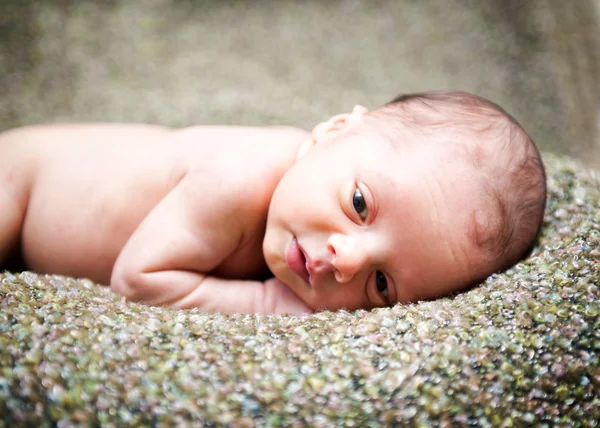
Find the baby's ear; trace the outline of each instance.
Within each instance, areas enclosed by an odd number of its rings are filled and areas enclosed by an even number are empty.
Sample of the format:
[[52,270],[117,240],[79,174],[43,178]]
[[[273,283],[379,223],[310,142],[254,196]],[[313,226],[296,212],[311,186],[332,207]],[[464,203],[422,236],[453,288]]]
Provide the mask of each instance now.
[[356,105],[353,109],[351,113],[346,113],[337,115],[315,126],[312,131],[312,139],[307,140],[302,143],[297,151],[296,160],[300,159],[313,146],[320,143],[329,137],[343,130],[362,123],[365,115],[368,113],[368,109],[360,105]]
[[320,143],[324,139],[332,135],[333,134],[348,128],[362,123],[365,115],[368,113],[368,109],[360,105],[356,105],[353,109],[351,113],[346,113],[337,115],[315,126],[312,132],[312,137],[316,144]]

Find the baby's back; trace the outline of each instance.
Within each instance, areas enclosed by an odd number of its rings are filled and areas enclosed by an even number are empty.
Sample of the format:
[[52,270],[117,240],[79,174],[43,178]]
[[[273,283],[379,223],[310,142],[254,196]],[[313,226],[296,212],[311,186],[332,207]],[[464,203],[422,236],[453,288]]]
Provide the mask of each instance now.
[[[260,165],[262,157],[275,165],[276,161],[262,142],[268,134],[273,142],[281,138],[281,147],[287,147],[285,128],[274,128],[270,133],[258,128],[194,127],[175,131],[153,125],[55,125],[23,128],[0,135],[0,206],[17,208],[14,217],[20,219],[7,226],[19,230],[13,234],[20,238],[21,249],[26,265],[33,270],[88,277],[108,284],[114,263],[120,251],[141,221],[174,187],[191,170],[202,172],[198,186],[211,186],[217,180],[226,192],[227,181],[239,179],[241,175],[253,175],[247,166],[250,161]],[[12,241],[0,234],[0,264]]]

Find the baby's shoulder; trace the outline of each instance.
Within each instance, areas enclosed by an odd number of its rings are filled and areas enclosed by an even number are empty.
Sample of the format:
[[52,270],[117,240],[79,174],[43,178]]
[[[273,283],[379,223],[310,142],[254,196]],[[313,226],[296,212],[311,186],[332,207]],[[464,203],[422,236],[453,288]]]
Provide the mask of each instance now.
[[196,200],[198,209],[208,209],[217,215],[227,217],[233,216],[242,221],[250,220],[255,217],[259,217],[266,214],[276,181],[273,176],[274,169],[266,165],[251,167],[243,167],[233,164],[224,164],[205,169],[197,167],[191,167],[186,173],[184,179],[189,190],[190,202]]
[[291,127],[237,127],[203,126],[179,130],[171,137],[183,142],[187,149],[184,154],[190,173],[199,186],[217,188],[223,197],[247,203],[253,203],[257,200],[262,200],[267,196],[270,200],[270,195],[281,178],[294,162],[298,147],[311,134],[300,129]]

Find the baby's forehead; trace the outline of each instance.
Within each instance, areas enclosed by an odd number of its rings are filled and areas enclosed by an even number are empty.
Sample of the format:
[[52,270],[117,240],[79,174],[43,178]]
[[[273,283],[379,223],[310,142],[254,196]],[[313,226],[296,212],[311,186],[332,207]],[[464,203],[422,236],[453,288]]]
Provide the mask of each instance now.
[[[364,126],[359,127],[338,137],[336,141],[341,151],[361,170],[374,172],[383,177],[389,185],[394,186],[421,181],[424,175],[443,174],[446,182],[453,183],[459,179],[458,175],[463,176],[472,174],[476,163],[472,160],[478,157],[476,144],[471,144],[472,139],[451,128],[436,131],[437,135],[433,136],[430,130],[414,129],[409,132],[396,128],[393,119],[379,118],[375,121],[366,122]],[[332,162],[339,162],[338,151],[330,153]],[[389,123],[382,125],[382,121]],[[392,124],[391,128],[386,124]]]
[[[473,149],[473,143],[479,142],[485,133],[496,126],[501,128],[505,121],[499,120],[492,120],[488,118],[472,117],[468,120],[461,116],[456,117],[456,112],[451,114],[440,111],[429,112],[425,114],[412,114],[405,117],[395,114],[382,114],[377,110],[365,122],[366,127],[374,134],[386,140],[395,147],[402,148],[408,146],[417,145],[423,148],[439,150],[452,149]],[[486,138],[490,138],[489,134]]]

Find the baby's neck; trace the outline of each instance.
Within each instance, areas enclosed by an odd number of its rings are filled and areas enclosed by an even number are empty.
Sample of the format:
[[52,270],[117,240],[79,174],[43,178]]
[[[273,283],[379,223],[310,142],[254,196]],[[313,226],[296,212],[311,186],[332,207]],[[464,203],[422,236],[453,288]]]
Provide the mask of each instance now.
[[260,153],[256,161],[262,164],[271,171],[266,173],[265,180],[268,177],[275,181],[273,189],[285,174],[294,164],[298,158],[298,154],[306,145],[307,140],[312,142],[312,138],[310,133],[300,129],[289,127],[275,127],[266,129],[273,130],[273,135],[268,135],[258,144]]

